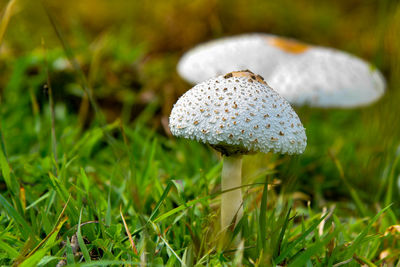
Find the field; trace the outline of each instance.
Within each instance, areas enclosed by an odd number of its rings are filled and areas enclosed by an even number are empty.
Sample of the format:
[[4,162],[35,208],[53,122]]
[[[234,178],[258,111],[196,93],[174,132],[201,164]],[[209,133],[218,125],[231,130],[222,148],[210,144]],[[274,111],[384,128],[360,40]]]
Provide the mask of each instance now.
[[[400,5],[397,1],[351,0],[346,1],[286,0],[278,1],[176,0],[130,1],[118,0],[56,1],[0,0],[0,266],[295,266],[400,266]],[[306,129],[307,147],[303,154],[294,156],[261,153],[244,156],[243,170],[244,216],[227,240],[219,228],[221,164],[220,154],[207,145],[171,136],[168,126],[169,114],[178,97],[191,88],[176,72],[176,65],[183,53],[199,43],[226,36],[250,32],[264,32],[295,38],[308,43],[340,49],[371,62],[383,73],[387,83],[385,95],[370,105],[351,109],[294,107]]]

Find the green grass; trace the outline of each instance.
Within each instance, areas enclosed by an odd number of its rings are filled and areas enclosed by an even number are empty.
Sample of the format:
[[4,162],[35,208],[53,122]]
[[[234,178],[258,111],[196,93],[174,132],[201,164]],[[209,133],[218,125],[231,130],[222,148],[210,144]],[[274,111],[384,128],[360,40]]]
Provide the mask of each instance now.
[[[104,1],[95,4],[47,5],[52,24],[42,7],[23,0],[14,2],[15,13],[3,15],[0,34],[5,30],[0,57],[0,148],[0,265],[53,266],[63,260],[70,266],[118,266],[122,265],[177,266],[273,266],[379,266],[383,265],[400,266],[400,233],[396,228],[400,223],[399,181],[400,170],[398,102],[400,98],[400,40],[398,31],[400,8],[392,1],[367,1],[362,5],[349,1],[325,3],[301,0],[298,4],[249,1],[246,5],[233,1],[199,2],[155,1],[154,5],[117,2],[112,8]],[[347,50],[372,61],[383,71],[388,80],[387,94],[374,105],[351,110],[296,108],[307,130],[308,145],[304,155],[291,157],[272,154],[245,156],[243,168],[244,214],[229,241],[223,242],[219,230],[219,207],[221,162],[217,153],[202,144],[170,137],[165,129],[165,122],[175,99],[190,87],[175,74],[175,65],[181,53],[199,41],[245,31],[269,31]],[[52,95],[42,87],[50,80]],[[370,24],[371,14],[376,14],[377,22]],[[109,25],[105,31],[100,29],[102,25]],[[93,14],[87,13],[88,5]]]

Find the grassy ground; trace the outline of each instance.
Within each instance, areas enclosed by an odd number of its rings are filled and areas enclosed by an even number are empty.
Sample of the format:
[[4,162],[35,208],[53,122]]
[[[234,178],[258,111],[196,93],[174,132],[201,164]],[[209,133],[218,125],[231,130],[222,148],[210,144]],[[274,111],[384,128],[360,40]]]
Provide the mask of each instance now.
[[[18,0],[10,1],[0,0],[2,19],[0,26],[0,140],[0,265],[49,266],[64,263],[73,266],[143,265],[158,266],[270,266],[400,266],[400,134],[399,111],[400,89],[400,6],[394,1],[305,1],[182,1],[70,1],[66,3]],[[176,74],[175,66],[182,53],[199,42],[223,36],[253,31],[274,33],[297,38],[307,42],[339,48],[371,61],[381,69],[388,81],[386,95],[373,105],[352,110],[296,108],[307,131],[308,145],[303,155],[293,157],[270,154],[247,156],[244,160],[245,215],[233,233],[242,232],[237,247],[221,242],[218,226],[221,163],[217,154],[203,144],[170,138],[166,125],[170,110],[177,97],[190,87]]]

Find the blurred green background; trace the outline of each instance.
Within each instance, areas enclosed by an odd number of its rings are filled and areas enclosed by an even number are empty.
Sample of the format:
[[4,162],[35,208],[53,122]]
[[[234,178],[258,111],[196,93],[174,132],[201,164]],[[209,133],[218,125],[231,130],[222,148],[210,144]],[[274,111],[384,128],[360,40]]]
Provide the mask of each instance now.
[[[92,92],[108,123],[120,117],[125,124],[145,116],[147,125],[164,135],[168,135],[167,122],[172,105],[181,94],[190,88],[176,73],[176,64],[183,53],[197,44],[220,37],[251,32],[264,32],[295,38],[315,45],[328,46],[347,51],[373,63],[381,70],[387,80],[387,91],[384,97],[372,105],[351,110],[296,108],[307,130],[308,146],[304,155],[296,157],[261,155],[251,157],[245,163],[245,175],[271,161],[271,168],[276,168],[282,172],[282,180],[297,176],[296,188],[319,201],[312,202],[321,207],[328,200],[338,201],[351,199],[350,194],[340,177],[339,164],[343,169],[345,179],[360,192],[361,200],[372,206],[385,196],[388,177],[395,159],[400,152],[400,125],[399,120],[400,78],[400,6],[397,1],[350,0],[336,1],[301,0],[263,1],[250,0],[246,1],[211,1],[160,0],[146,1],[104,0],[38,1],[16,0],[13,4],[0,52],[0,103],[6,99],[9,105],[1,107],[3,119],[14,117],[3,124],[4,137],[7,142],[7,152],[12,155],[28,152],[34,142],[34,135],[20,143],[17,136],[35,126],[21,121],[34,112],[45,112],[46,93],[42,86],[46,81],[45,63],[47,59],[56,105],[56,115],[62,116],[63,112],[77,115],[82,129],[89,126],[95,117],[92,105],[82,87],[81,74],[86,77],[87,86]],[[82,74],[68,60],[68,53],[82,69]],[[4,13],[8,1],[0,0],[0,5]],[[31,98],[21,96],[33,95],[37,102],[32,105]],[[393,192],[398,199],[397,189]],[[399,209],[398,200],[394,207]],[[282,164],[286,167],[279,169]]]

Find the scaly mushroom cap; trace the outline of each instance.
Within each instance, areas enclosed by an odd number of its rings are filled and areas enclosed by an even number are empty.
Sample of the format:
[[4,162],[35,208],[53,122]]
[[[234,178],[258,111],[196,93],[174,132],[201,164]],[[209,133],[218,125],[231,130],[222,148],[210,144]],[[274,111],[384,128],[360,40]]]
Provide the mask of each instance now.
[[173,135],[206,143],[211,145],[222,153],[227,155],[253,153],[258,151],[266,153],[270,151],[277,153],[299,154],[303,152],[306,146],[306,139],[305,130],[297,115],[288,102],[266,84],[261,76],[256,75],[249,71],[233,72],[208,80],[197,85],[188,91],[177,101],[172,110],[169,121],[169,126]]
[[376,100],[383,95],[385,88],[385,81],[381,73],[366,62],[349,54],[333,49],[314,47],[285,64],[281,64],[270,77],[269,84],[291,103],[297,105],[306,105],[324,107],[353,107],[368,104]]
[[202,44],[196,47],[184,54],[177,66],[178,73],[185,79],[193,84],[199,83],[213,77],[239,69],[250,69],[256,73],[260,73],[266,77],[283,61],[293,54],[300,53],[307,49],[307,46],[295,41],[266,34],[248,34],[224,38]]

